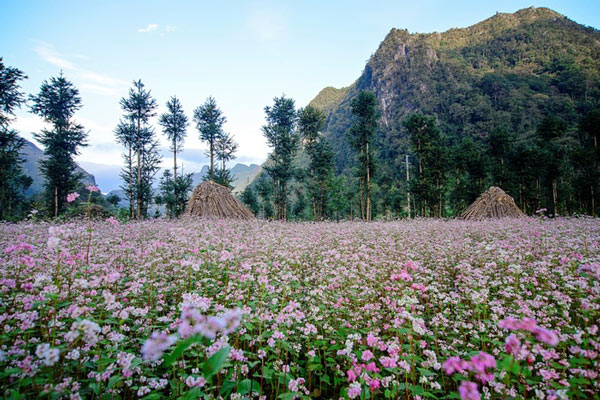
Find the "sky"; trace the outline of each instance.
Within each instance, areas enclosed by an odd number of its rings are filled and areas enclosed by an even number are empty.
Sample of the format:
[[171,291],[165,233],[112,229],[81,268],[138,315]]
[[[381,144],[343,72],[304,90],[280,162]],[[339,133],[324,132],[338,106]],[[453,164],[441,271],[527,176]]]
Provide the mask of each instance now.
[[[213,1],[193,0],[86,1],[0,0],[0,55],[5,65],[20,68],[29,78],[22,83],[23,92],[37,95],[42,82],[62,72],[79,89],[83,106],[74,118],[88,130],[88,144],[75,159],[95,177],[103,193],[119,187],[118,173],[122,165],[122,148],[115,143],[113,131],[122,115],[118,100],[126,96],[133,80],[141,79],[159,103],[158,114],[165,112],[165,104],[173,94],[180,99],[191,123],[178,164],[183,163],[184,172],[197,172],[206,162],[205,150],[192,121],[193,110],[213,95],[227,119],[225,130],[233,135],[239,144],[236,162],[261,164],[270,152],[260,130],[264,122],[264,107],[283,94],[295,100],[297,107],[305,107],[325,86],[344,87],[353,83],[360,75],[369,58],[392,28],[406,29],[410,32],[426,33],[470,26],[499,12],[512,12],[531,6],[550,8],[581,24],[600,28],[600,1],[551,1],[541,2],[506,0],[501,2],[481,1],[368,1]],[[33,133],[45,126],[25,105],[18,113],[12,126],[30,141]],[[166,139],[154,119],[153,124],[161,139],[164,168],[171,168],[173,161]]]

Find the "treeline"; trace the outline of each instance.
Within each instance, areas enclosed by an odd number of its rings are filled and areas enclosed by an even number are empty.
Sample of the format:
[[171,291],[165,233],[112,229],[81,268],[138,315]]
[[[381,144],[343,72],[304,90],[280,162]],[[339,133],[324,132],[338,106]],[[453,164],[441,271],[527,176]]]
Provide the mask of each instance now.
[[392,171],[384,158],[385,147],[376,135],[380,115],[375,94],[362,90],[350,103],[352,124],[346,132],[345,139],[354,152],[354,165],[350,172],[334,175],[333,147],[323,135],[325,116],[317,109],[311,106],[295,111],[293,99],[276,98],[273,106],[265,108],[268,124],[263,127],[263,132],[273,150],[263,173],[252,186],[246,188],[241,198],[256,214],[266,218],[302,220],[396,218],[409,217],[455,217],[491,185],[499,186],[511,195],[522,210],[529,214],[541,213],[548,215],[599,214],[600,151],[598,147],[600,132],[600,108],[591,108],[581,116],[574,127],[552,113],[542,118],[531,135],[524,137],[512,132],[502,124],[481,138],[467,136],[459,139],[444,132],[435,116],[418,113],[407,114],[401,122],[409,142],[408,150],[402,158],[403,171]]
[[[179,99],[174,95],[166,104],[167,111],[158,117],[158,124],[169,141],[174,161],[172,170],[165,169],[155,194],[154,183],[162,159],[158,139],[150,120],[157,115],[158,102],[140,80],[134,82],[127,96],[120,100],[123,117],[114,131],[116,141],[124,147],[124,166],[121,176],[128,208],[118,208],[120,198],[114,195],[105,197],[95,190],[89,190],[81,184],[81,174],[77,172],[74,158],[87,143],[88,133],[75,119],[75,113],[83,106],[78,90],[62,73],[43,82],[37,95],[24,96],[19,83],[28,77],[19,69],[5,66],[0,57],[0,220],[18,220],[24,218],[31,210],[36,218],[43,217],[76,216],[81,209],[79,200],[69,204],[78,196],[71,196],[69,201],[67,195],[77,191],[88,195],[79,197],[97,204],[96,213],[101,215],[116,214],[123,218],[140,219],[148,217],[150,205],[165,205],[167,216],[176,217],[183,213],[191,189],[192,174],[178,173],[177,154],[181,152],[189,123]],[[234,158],[238,146],[232,135],[222,130],[226,119],[213,98],[209,98],[194,110],[193,119],[200,139],[208,145],[207,155],[210,159],[208,174],[204,177],[231,188],[232,175],[225,165]],[[20,155],[25,142],[10,125],[17,109],[27,103],[31,113],[43,118],[52,127],[33,134],[43,148],[46,158],[41,160],[39,167],[45,179],[45,190],[39,199],[26,199],[24,192],[33,182],[21,168],[24,161]]]

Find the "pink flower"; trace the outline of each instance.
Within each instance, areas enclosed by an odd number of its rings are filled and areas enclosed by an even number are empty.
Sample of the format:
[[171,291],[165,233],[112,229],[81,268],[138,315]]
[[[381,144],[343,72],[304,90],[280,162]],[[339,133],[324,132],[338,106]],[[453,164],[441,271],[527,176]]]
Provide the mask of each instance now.
[[498,324],[500,328],[510,330],[516,330],[520,329],[520,321],[514,318],[510,317],[500,321],[499,322]]
[[521,342],[513,333],[506,338],[505,345],[506,351],[510,354],[514,354],[518,352],[521,346]]
[[151,336],[144,344],[141,351],[144,360],[156,361],[161,357],[165,350],[167,350],[172,344],[176,342],[175,336],[169,335],[165,332],[154,331]]
[[376,379],[373,379],[369,384],[370,390],[373,391],[377,390],[380,386],[380,381]]
[[354,370],[355,369],[351,369],[349,370],[348,370],[346,374],[347,374],[348,378],[348,382],[353,382],[357,379],[357,375]]
[[546,328],[537,327],[539,328],[536,328],[534,332],[533,332],[536,337],[537,340],[545,343],[551,346],[556,346],[559,342],[558,336],[553,331],[545,329]]
[[360,384],[356,383],[356,384],[351,385],[348,391],[348,397],[351,399],[353,399],[360,396],[361,394],[361,388]]
[[67,202],[70,203],[74,201],[80,196],[77,192],[74,192],[67,195]]
[[450,358],[444,362],[443,367],[447,375],[451,375],[455,373],[461,373],[465,371],[470,365],[464,360],[457,356],[455,356]]
[[461,385],[459,387],[459,393],[462,400],[480,400],[480,395],[477,384],[473,382],[466,381],[462,381]]
[[373,357],[373,353],[369,350],[364,350],[361,357],[363,361],[368,361],[372,359]]
[[525,318],[520,321],[519,328],[533,333],[537,326],[537,321],[531,318]]
[[98,187],[94,185],[89,185],[91,186],[87,186],[86,189],[91,192],[99,192],[99,188]]

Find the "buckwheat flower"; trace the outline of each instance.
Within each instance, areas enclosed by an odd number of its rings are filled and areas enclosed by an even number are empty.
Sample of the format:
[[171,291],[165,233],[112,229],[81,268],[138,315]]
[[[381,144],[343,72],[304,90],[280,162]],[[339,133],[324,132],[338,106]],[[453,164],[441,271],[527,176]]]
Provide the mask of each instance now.
[[346,372],[348,378],[348,382],[350,383],[355,381],[356,380],[358,376],[354,370],[355,369],[351,369]]
[[222,332],[226,335],[233,332],[240,325],[242,317],[242,311],[238,308],[234,308],[236,309],[229,310],[224,313],[222,317],[225,322],[225,327]]
[[0,351],[0,362],[4,362],[6,359],[6,355],[5,351],[1,350]]
[[197,331],[204,336],[210,339],[214,339],[218,333],[224,329],[226,325],[225,321],[219,317],[210,316],[204,321],[199,324]]
[[373,379],[369,384],[370,390],[373,391],[374,391],[380,388],[381,384],[381,382],[377,379]]
[[178,333],[181,338],[186,338],[195,333],[200,332],[200,325],[198,325],[206,319],[198,310],[191,308],[184,308],[181,314],[181,322],[178,328]]
[[534,333],[535,330],[537,326],[537,322],[535,319],[529,318],[525,318],[520,321],[519,325],[519,329],[525,330]]
[[459,393],[462,400],[480,400],[481,397],[476,383],[467,381],[463,381],[459,387]]
[[536,328],[534,332],[533,332],[537,340],[545,343],[551,346],[556,346],[559,342],[558,336],[553,331],[538,327],[539,328]]
[[61,240],[57,237],[53,236],[50,236],[47,241],[47,245],[49,249],[53,251],[57,251],[59,249]]
[[457,356],[455,356],[450,358],[444,362],[443,367],[447,375],[451,375],[455,373],[461,373],[465,371],[470,365],[464,360]]
[[361,386],[359,382],[355,382],[351,384],[348,390],[348,397],[351,399],[353,399],[360,396],[362,391]]
[[302,378],[298,378],[296,379],[290,379],[289,383],[288,384],[288,389],[293,392],[296,393],[299,391],[299,386],[303,385],[305,382],[306,381]]
[[186,385],[189,387],[201,387],[205,386],[207,380],[203,377],[198,377],[188,376],[185,381]]
[[499,321],[499,323],[498,324],[500,328],[510,330],[516,330],[521,329],[520,325],[520,321],[511,317]]
[[68,203],[70,203],[74,201],[80,196],[77,192],[73,192],[73,193],[68,194],[66,199]]
[[87,186],[86,189],[91,192],[99,192],[99,188],[98,187],[94,185],[89,185],[91,186]]
[[517,354],[521,346],[521,343],[519,339],[514,334],[510,334],[507,338],[505,342],[505,348],[508,354]]
[[172,344],[176,342],[175,336],[169,335],[165,332],[154,331],[151,336],[144,344],[141,351],[144,360],[156,361],[163,355],[164,351],[168,349]]
[[363,352],[361,357],[363,361],[368,361],[372,359],[373,357],[373,353],[371,351],[367,350],[363,351]]

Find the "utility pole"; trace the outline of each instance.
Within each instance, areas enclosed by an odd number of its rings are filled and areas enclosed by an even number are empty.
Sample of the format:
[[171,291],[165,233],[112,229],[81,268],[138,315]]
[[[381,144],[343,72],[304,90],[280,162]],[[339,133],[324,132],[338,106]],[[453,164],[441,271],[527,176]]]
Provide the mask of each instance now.
[[408,215],[409,220],[411,217],[410,195],[409,186],[410,175],[409,174],[409,156],[407,153],[405,156],[406,173],[407,191],[407,197]]

